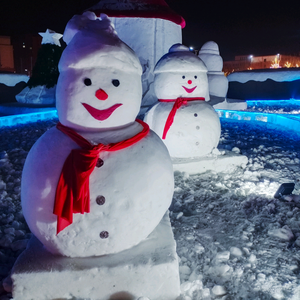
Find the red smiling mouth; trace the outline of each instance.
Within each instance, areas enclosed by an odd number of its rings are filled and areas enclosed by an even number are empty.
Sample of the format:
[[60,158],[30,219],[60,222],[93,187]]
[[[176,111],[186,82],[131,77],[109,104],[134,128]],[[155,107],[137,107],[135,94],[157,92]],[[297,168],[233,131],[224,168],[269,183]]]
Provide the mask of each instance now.
[[123,104],[116,104],[112,106],[109,108],[103,110],[99,110],[85,103],[82,103],[82,104],[91,115],[91,116],[100,121],[103,121],[109,118],[112,113],[119,107]]
[[186,88],[185,86],[181,86],[186,90],[187,93],[192,93],[197,87],[196,85],[195,87],[188,89],[190,88]]

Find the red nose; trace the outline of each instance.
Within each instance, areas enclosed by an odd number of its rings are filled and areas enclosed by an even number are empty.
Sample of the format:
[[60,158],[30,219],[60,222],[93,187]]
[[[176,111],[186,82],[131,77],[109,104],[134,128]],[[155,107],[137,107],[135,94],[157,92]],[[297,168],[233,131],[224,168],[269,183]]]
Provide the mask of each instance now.
[[108,97],[107,93],[103,90],[101,89],[100,89],[96,91],[95,96],[100,100],[106,100]]
[[192,84],[192,80],[188,80],[188,84]]

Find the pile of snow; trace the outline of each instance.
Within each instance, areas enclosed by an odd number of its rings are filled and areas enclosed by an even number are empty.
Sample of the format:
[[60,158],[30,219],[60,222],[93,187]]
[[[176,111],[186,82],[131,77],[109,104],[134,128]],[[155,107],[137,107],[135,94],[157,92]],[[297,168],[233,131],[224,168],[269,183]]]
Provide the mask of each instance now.
[[236,82],[245,83],[251,80],[255,81],[259,81],[262,82],[267,80],[268,79],[279,82],[300,80],[300,69],[298,68],[285,68],[281,69],[271,69],[249,70],[237,72],[234,72],[227,76],[229,82]]
[[24,82],[27,83],[29,79],[30,78],[26,75],[18,74],[10,74],[2,73],[4,74],[0,74],[0,83],[1,83],[7,86],[14,86],[18,83],[20,82]]
[[[182,173],[175,173],[175,191],[171,208],[171,220],[176,241],[180,264],[182,300],[235,299],[282,299],[295,300],[300,298],[300,269],[299,265],[300,255],[300,204],[299,197],[293,196],[281,201],[272,197],[282,182],[296,182],[295,195],[300,195],[299,173],[300,169],[300,135],[291,135],[244,122],[222,120],[222,133],[219,148],[237,151],[248,157],[249,161],[245,170],[227,174],[206,173],[192,176]],[[9,299],[9,294],[10,284],[9,280],[5,280],[15,260],[25,246],[30,234],[23,218],[20,203],[20,179],[25,158],[32,145],[45,131],[54,126],[57,120],[3,129],[0,140],[0,261],[0,274],[2,282],[0,289],[0,300]]]

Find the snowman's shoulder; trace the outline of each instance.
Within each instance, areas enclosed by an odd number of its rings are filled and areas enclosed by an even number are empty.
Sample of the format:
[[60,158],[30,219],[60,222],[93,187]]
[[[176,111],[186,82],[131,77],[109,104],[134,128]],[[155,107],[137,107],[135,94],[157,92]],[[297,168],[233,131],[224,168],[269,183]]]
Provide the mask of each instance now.
[[145,122],[151,126],[151,125],[155,111],[158,106],[160,103],[158,102],[147,111],[144,118],[144,122]]
[[78,148],[78,145],[72,140],[67,136],[55,127],[52,127],[43,134],[36,142],[31,149],[29,154],[34,155],[37,153],[43,153],[46,155],[51,155],[51,153],[58,153],[62,154],[65,153],[69,153],[70,149]]

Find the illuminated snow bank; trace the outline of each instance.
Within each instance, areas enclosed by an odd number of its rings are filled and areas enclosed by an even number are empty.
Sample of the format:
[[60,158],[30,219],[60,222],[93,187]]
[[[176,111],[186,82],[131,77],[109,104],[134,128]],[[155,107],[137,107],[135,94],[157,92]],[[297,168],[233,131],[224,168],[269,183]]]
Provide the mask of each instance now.
[[39,112],[24,114],[13,115],[11,116],[0,117],[0,127],[7,127],[29,123],[33,123],[39,121],[43,121],[55,118],[58,118],[56,109],[52,109],[54,110],[42,111],[44,112]]
[[[300,115],[282,114],[275,114],[255,112],[229,110],[215,109],[221,119],[228,119],[244,121],[260,122],[261,123],[274,125],[282,129],[289,129],[294,131],[300,134]],[[56,108],[55,110],[34,113],[22,114],[4,117],[0,117],[0,127],[12,126],[49,120],[49,119],[58,118]]]
[[242,121],[259,122],[264,123],[272,125],[276,125],[277,129],[286,130],[291,130],[297,133],[300,133],[300,118],[299,116],[283,114],[257,113],[259,112],[236,111],[230,110],[216,110],[220,118],[227,119],[238,120]]

